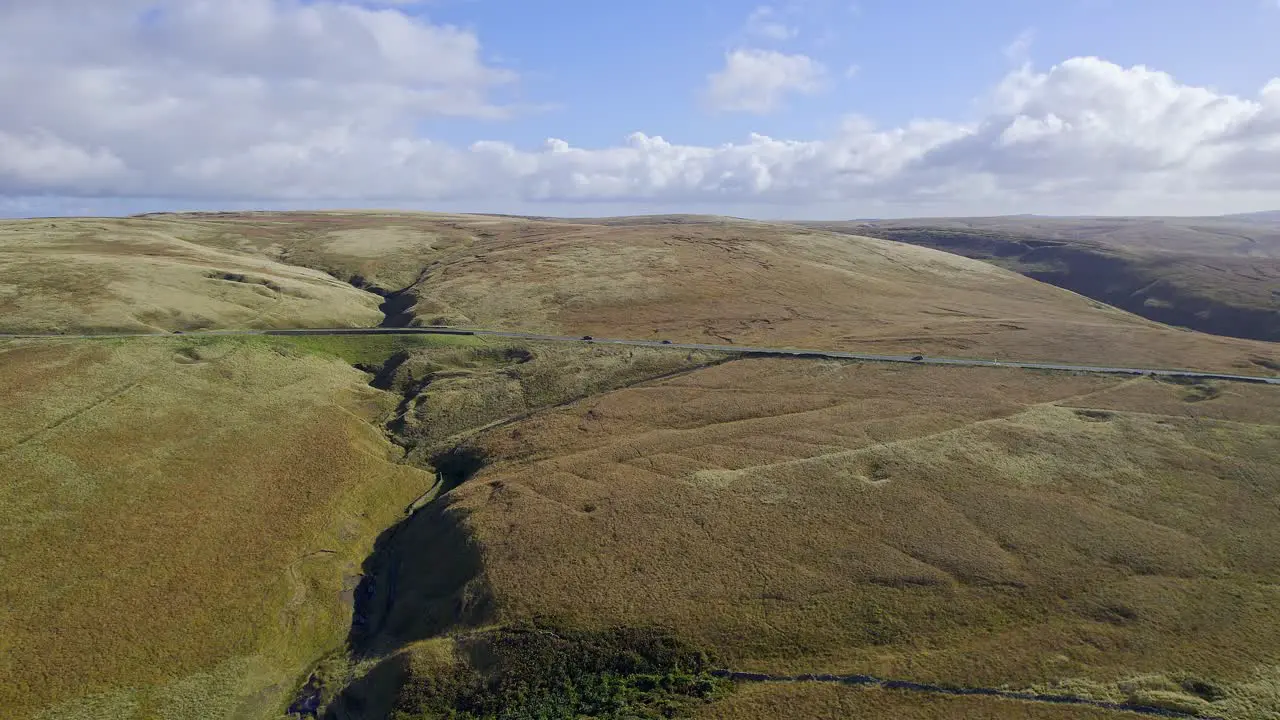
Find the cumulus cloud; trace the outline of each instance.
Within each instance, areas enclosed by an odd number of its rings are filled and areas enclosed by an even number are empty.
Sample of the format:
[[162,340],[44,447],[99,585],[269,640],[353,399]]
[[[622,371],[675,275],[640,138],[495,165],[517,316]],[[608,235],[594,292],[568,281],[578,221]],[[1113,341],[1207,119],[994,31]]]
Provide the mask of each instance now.
[[762,114],[776,110],[790,94],[812,94],[821,89],[826,73],[824,66],[804,55],[757,49],[737,49],[725,55],[725,67],[709,76],[706,97],[711,108],[720,111],[743,112]]
[[[733,208],[773,216],[1017,212],[1208,212],[1280,204],[1280,78],[1246,98],[1189,85],[1146,67],[1123,67],[1095,58],[1074,58],[1045,70],[1024,65],[993,84],[975,121],[918,120],[884,128],[853,115],[821,139],[792,140],[758,134],[720,145],[688,145],[639,131],[611,147],[583,148],[558,138],[531,149],[492,140],[463,147],[434,141],[417,132],[422,120],[433,116],[498,117],[510,112],[499,99],[513,75],[486,62],[476,34],[368,3],[289,0],[0,0],[0,209],[37,207],[24,198],[47,195],[57,207],[77,208],[102,198],[171,200],[176,204],[367,204],[502,208],[640,203],[644,209]],[[813,92],[823,81],[820,65],[804,57],[744,49],[731,54],[711,93],[724,107],[764,112],[796,92]]]
[[575,149],[559,141],[552,152],[526,152],[498,143],[470,150],[497,164],[497,174],[514,184],[514,195],[526,199],[566,201],[636,199],[671,204],[688,201],[897,208],[906,213],[936,208],[951,212],[1087,211],[1131,211],[1135,208],[1200,212],[1238,208],[1231,203],[1280,203],[1280,79],[1249,100],[1179,83],[1169,75],[1142,67],[1124,68],[1096,58],[1076,58],[1039,73],[1026,66],[1008,75],[991,93],[988,116],[974,123],[918,120],[898,127],[878,128],[865,119],[851,118],[831,138],[793,142],[754,134],[746,142],[707,147],[681,145],[636,133],[623,146],[600,150]]
[[[514,80],[510,72],[484,64],[475,34],[410,16],[399,10],[374,8],[350,2],[304,2],[297,0],[61,0],[0,0],[0,129],[12,147],[21,142],[25,154],[58,152],[100,183],[106,170],[114,171],[116,193],[138,193],[242,154],[271,157],[270,148],[305,146],[310,157],[332,149],[342,133],[369,138],[407,137],[417,121],[431,116],[498,117],[508,111],[490,98],[495,89]],[[22,173],[0,160],[0,191],[84,192],[71,171],[33,173],[29,162]]]

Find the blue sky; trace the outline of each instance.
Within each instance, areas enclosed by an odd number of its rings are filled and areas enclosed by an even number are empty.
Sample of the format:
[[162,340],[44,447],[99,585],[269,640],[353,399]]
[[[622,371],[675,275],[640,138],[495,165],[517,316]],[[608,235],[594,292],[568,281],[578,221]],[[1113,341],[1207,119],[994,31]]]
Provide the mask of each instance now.
[[[0,108],[0,196],[0,212],[9,215],[181,207],[377,206],[559,213],[714,211],[772,217],[1059,212],[1102,213],[1229,212],[1280,206],[1280,86],[1280,9],[1277,0],[979,0],[821,0],[650,2],[447,0],[396,2],[269,0],[50,0],[46,3],[0,0]],[[82,41],[56,42],[73,21]]]
[[[976,100],[1015,63],[1053,64],[1077,56],[1098,56],[1124,66],[1145,65],[1169,72],[1184,82],[1249,96],[1280,73],[1280,5],[1255,0],[1064,0],[1044,3],[1030,0],[859,0],[798,0],[773,4],[735,0],[653,0],[647,3],[445,0],[417,10],[434,18],[476,29],[495,58],[525,74],[519,90],[525,101],[551,104],[554,108],[493,131],[520,144],[534,144],[554,135],[585,146],[609,146],[636,129],[681,142],[712,144],[755,132],[781,137],[822,138],[848,112],[863,114],[886,126],[922,117],[961,119],[977,116]],[[698,102],[705,76],[723,62],[724,53],[741,46],[763,46],[807,54],[839,73],[857,66],[853,79],[837,78],[830,92],[797,99],[786,110],[763,116],[707,112]],[[776,42],[747,33],[747,19],[760,7],[773,7],[776,20],[798,31],[794,38]],[[450,127],[447,134],[460,140],[480,139],[490,128]],[[1021,36],[1030,39],[1024,55],[1012,59],[1007,52]]]
[[[843,115],[854,111],[887,126],[922,117],[961,119],[977,116],[976,101],[1014,63],[1052,64],[1076,56],[1098,56],[1124,66],[1147,65],[1170,73],[1185,82],[1249,96],[1280,73],[1280,6],[1257,0],[1065,0],[1057,3],[1022,0],[947,1],[943,0],[798,0],[773,4],[725,0],[694,3],[666,0],[643,3],[446,0],[415,11],[477,30],[497,60],[523,73],[519,99],[550,108],[505,126],[475,128],[470,122],[437,125],[438,134],[464,142],[496,135],[526,146],[556,136],[584,146],[608,146],[637,129],[678,142],[714,144],[756,132],[778,137],[823,138]],[[798,98],[782,111],[761,116],[710,112],[698,102],[705,76],[723,62],[723,54],[737,47],[757,45],[808,54],[839,74],[856,66],[853,78],[837,77],[829,93]],[[775,20],[797,30],[794,38],[775,42],[747,33],[747,19],[760,7],[773,7]],[[1029,40],[1024,54],[1012,59],[1009,52],[1022,36]]]

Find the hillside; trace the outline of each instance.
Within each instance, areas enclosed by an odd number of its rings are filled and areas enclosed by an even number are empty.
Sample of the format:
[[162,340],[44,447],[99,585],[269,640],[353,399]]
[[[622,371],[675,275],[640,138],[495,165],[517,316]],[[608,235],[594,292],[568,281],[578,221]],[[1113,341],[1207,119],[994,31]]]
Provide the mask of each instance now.
[[1280,222],[1265,214],[1211,218],[1064,218],[1020,217],[800,223],[806,227],[878,237],[951,252],[967,257],[984,260],[1163,323],[1214,334],[1271,341],[1280,339]]
[[[493,345],[470,338],[178,338],[0,343],[0,544],[4,545],[0,642],[0,702],[7,717],[56,718],[278,718],[312,667],[340,650],[350,630],[362,567],[378,535],[398,522],[408,508],[442,490],[433,452],[453,446],[449,437],[548,406],[714,361],[713,357],[672,352]],[[400,372],[386,385],[351,366],[382,366],[413,351],[416,361],[394,363]],[[391,438],[421,451],[409,457]]]
[[[1280,636],[1274,617],[1278,510],[1272,501],[1280,478],[1269,459],[1280,444],[1280,395],[1270,388],[1204,386],[1046,374],[747,359],[609,393],[484,433],[467,445],[480,466],[432,511],[408,520],[386,540],[372,568],[374,588],[399,577],[395,589],[377,595],[357,648],[387,661],[340,695],[334,717],[368,717],[350,709],[385,704],[413,712],[439,701],[441,673],[466,672],[471,630],[549,616],[576,628],[662,627],[712,654],[726,667],[758,673],[870,675],[952,687],[1027,690],[1242,719],[1280,711],[1273,694]],[[830,707],[896,707],[895,717],[945,717],[979,701],[895,695],[875,699],[837,685],[828,692],[858,695],[818,700]],[[459,638],[434,669],[395,670],[441,649],[418,644],[441,635]],[[770,717],[755,689],[725,702],[743,716]],[[445,568],[432,565],[423,552],[444,539],[464,552]],[[1025,706],[998,700],[1010,717],[1028,717]],[[1085,707],[1060,717],[1098,717]]]
[[[665,717],[1130,718],[1137,706],[1239,720],[1277,714],[1280,512],[1280,394],[1275,387],[1212,381],[773,357],[748,359],[734,353],[458,336],[173,336],[100,339],[0,339],[0,543],[0,706],[19,720],[232,718],[362,720],[528,716]],[[762,223],[696,216],[567,220],[367,212],[210,214],[0,223],[5,328],[51,332],[442,323],[577,335],[1218,369],[1257,374],[1280,371],[1279,346],[1170,328],[984,262],[897,242]],[[829,674],[868,676],[862,684],[761,679]]]
[[[142,253],[143,268],[156,262],[138,237],[274,272],[323,271],[324,276],[307,275],[336,301],[289,299],[268,288],[210,279],[192,264],[167,264],[152,283],[190,288],[183,302],[206,305],[232,288],[269,307],[247,316],[240,306],[210,327],[340,324],[447,325],[592,336],[971,357],[1196,368],[1267,373],[1280,364],[1275,345],[1191,333],[1163,326],[982,262],[895,242],[747,221],[698,217],[558,221],[503,217],[364,212],[167,215],[108,222],[109,233],[77,237],[120,261]],[[48,274],[35,267],[8,274],[16,296],[69,297],[44,276],[86,271],[69,262]],[[119,292],[120,283],[103,276],[99,286],[116,296],[114,315],[135,317],[138,305],[166,300]],[[37,311],[25,326],[65,327],[48,324]],[[102,326],[93,315],[81,324],[89,329]],[[335,277],[371,292],[340,287]],[[385,319],[369,312],[382,304]]]
[[113,331],[140,332],[238,327],[261,328],[311,326],[333,327],[378,324],[378,299],[320,272],[258,255],[222,250],[189,242],[186,223],[108,219],[52,220],[0,221],[0,332],[71,333]]
[[0,344],[0,542],[4,547],[0,648],[0,702],[7,717],[21,718],[42,707],[54,718],[269,716],[277,698],[316,657],[330,650],[350,624],[342,587],[374,536],[432,483],[432,475],[397,463],[399,452],[372,425],[391,399],[367,386],[367,377],[336,358],[275,352],[268,345],[161,340]]

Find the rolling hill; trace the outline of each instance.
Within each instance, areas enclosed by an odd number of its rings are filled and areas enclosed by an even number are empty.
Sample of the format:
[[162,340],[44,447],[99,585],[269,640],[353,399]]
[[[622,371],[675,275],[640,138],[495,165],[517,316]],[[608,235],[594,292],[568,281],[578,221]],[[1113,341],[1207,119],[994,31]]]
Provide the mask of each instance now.
[[0,332],[71,333],[113,331],[138,332],[242,327],[355,326],[378,323],[378,300],[320,272],[256,255],[227,251],[187,241],[187,225],[160,220],[72,219],[58,220],[0,221]]
[[801,224],[807,227],[894,240],[984,260],[1159,322],[1221,335],[1272,341],[1280,340],[1280,223],[1273,214],[1201,218],[1049,218],[1030,216],[990,218],[933,219]]
[[[461,336],[171,337],[0,339],[0,545],[0,705],[17,718],[329,718],[334,720],[525,715],[623,717],[1129,718],[1140,708],[1243,720],[1279,713],[1278,534],[1280,395],[1274,387],[1177,378],[1115,378],[1082,373],[870,363]],[[814,229],[699,216],[567,220],[409,213],[206,214],[0,222],[0,332],[170,331],[209,328],[451,324],[560,334],[1215,369],[1258,374],[1280,371],[1278,345],[1172,328],[985,262],[897,242]],[[872,677],[860,686],[818,680],[825,673]]]
[[[87,330],[147,326],[161,328],[435,324],[569,334],[732,344],[1141,366],[1170,366],[1243,372],[1272,372],[1280,363],[1274,344],[1214,337],[1164,326],[992,265],[898,242],[755,222],[694,216],[561,221],[500,217],[366,212],[352,213],[169,215],[110,221],[62,221],[57,230],[81,239],[51,241],[11,223],[0,253],[11,258],[2,278],[19,310],[5,314],[2,329]],[[183,302],[199,308],[198,318],[157,314],[156,306],[183,308]],[[40,266],[42,241],[58,259]],[[227,273],[246,276],[247,283],[219,279]],[[64,298],[70,300],[54,319],[49,316]],[[118,279],[112,272],[128,272],[136,281]],[[173,287],[184,300],[169,301]],[[87,308],[79,318],[71,308]]]

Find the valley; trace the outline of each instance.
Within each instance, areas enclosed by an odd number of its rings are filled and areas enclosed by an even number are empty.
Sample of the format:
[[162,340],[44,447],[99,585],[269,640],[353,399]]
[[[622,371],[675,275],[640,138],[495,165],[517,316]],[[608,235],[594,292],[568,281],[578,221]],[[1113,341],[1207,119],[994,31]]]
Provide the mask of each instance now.
[[[706,216],[580,220],[363,212],[359,213],[246,213],[0,222],[0,334],[45,336],[0,338],[0,537],[6,547],[0,700],[21,718],[366,718],[491,717],[503,711],[604,717],[959,716],[1060,718],[1197,717],[1241,719],[1280,714],[1276,560],[1280,392],[1268,384],[1211,377],[1104,374],[1011,363],[1187,369],[1266,380],[1280,376],[1280,345],[1174,328],[981,261],[885,239]],[[274,334],[292,328],[373,329],[380,334]],[[471,328],[479,333],[392,332],[430,327]],[[868,677],[876,682],[821,682],[827,676]]]

